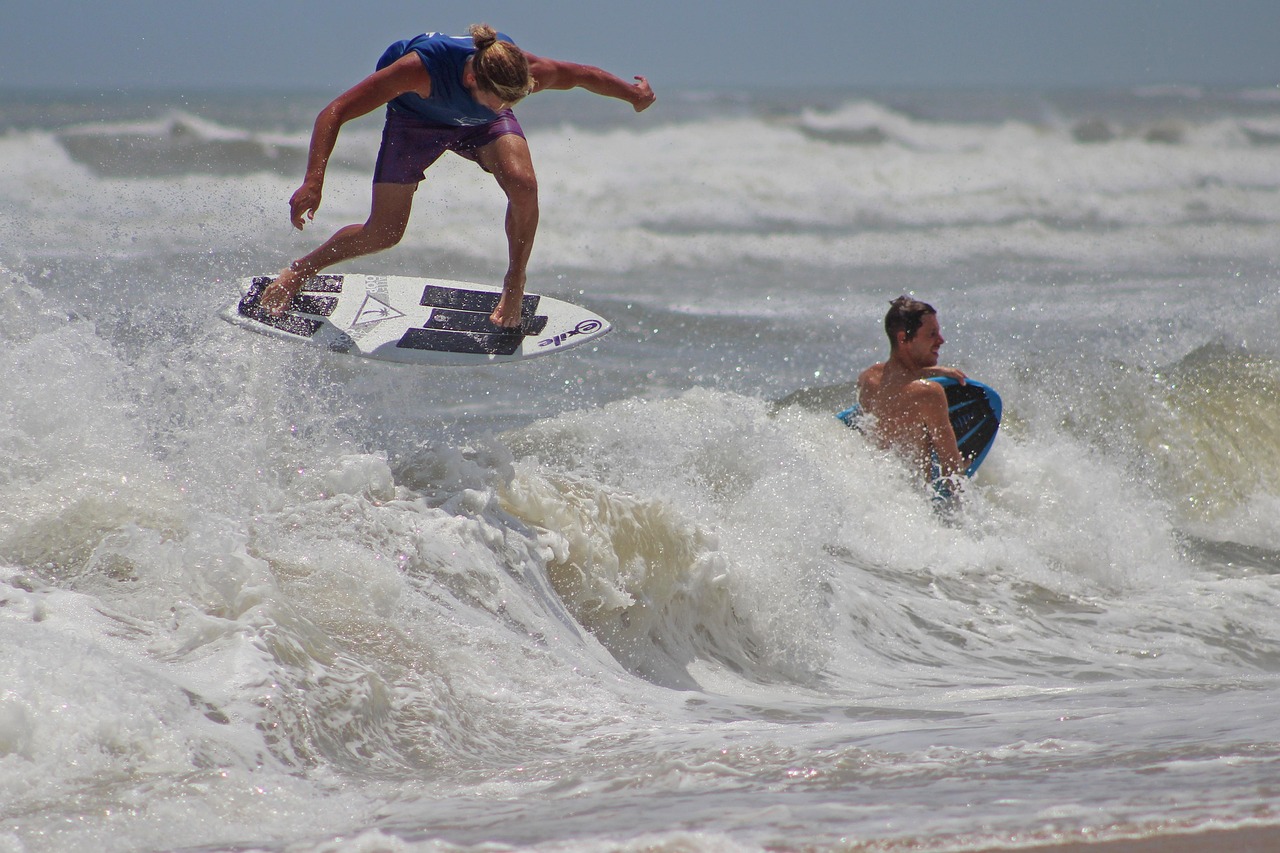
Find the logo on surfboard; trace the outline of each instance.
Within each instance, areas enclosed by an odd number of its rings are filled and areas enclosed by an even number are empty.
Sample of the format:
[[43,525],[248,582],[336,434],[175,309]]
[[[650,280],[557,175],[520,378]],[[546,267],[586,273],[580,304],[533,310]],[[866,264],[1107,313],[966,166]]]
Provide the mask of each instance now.
[[549,346],[558,347],[569,339],[580,335],[589,334],[598,330],[602,325],[601,321],[594,319],[580,321],[574,329],[539,341],[538,346],[543,347]]
[[351,325],[352,328],[406,316],[404,313],[372,295],[367,294]]

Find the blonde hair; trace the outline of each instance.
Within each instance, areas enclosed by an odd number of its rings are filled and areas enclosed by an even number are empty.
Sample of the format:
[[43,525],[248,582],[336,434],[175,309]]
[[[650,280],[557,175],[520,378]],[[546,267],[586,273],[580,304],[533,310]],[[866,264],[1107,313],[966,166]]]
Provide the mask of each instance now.
[[469,31],[476,49],[472,65],[477,85],[501,98],[506,103],[514,104],[529,94],[535,83],[530,73],[528,59],[514,43],[498,40],[496,31],[487,24],[473,24]]

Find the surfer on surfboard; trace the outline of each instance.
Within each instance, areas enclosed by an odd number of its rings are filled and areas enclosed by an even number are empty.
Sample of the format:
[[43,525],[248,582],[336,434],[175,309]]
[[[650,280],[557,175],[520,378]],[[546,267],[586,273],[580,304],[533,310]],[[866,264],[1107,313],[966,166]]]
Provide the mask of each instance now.
[[509,201],[505,220],[509,257],[501,298],[490,319],[498,326],[519,327],[526,272],[539,218],[537,182],[528,145],[511,107],[531,92],[583,88],[592,93],[629,102],[638,113],[653,104],[656,98],[646,78],[637,75],[633,84],[596,67],[538,57],[525,52],[487,25],[475,24],[464,38],[431,33],[395,43],[384,52],[375,72],[331,102],[315,120],[304,181],[290,199],[290,222],[300,230],[320,206],[326,167],[343,123],[388,105],[382,143],[375,168],[370,216],[365,223],[344,226],[315,250],[289,264],[263,294],[260,305],[274,317],[283,314],[308,278],[336,263],[392,247],[399,242],[407,226],[414,194],[428,167],[446,151],[455,151],[493,174]]
[[901,295],[892,302],[884,320],[885,331],[890,341],[890,355],[888,361],[875,364],[862,372],[857,381],[859,403],[864,413],[874,418],[869,432],[882,449],[892,449],[904,456],[929,479],[935,477],[948,482],[966,468],[949,416],[946,392],[939,383],[926,381],[930,376],[949,376],[964,383],[965,375],[959,369],[937,365],[939,349],[945,343],[935,309],[926,303]]

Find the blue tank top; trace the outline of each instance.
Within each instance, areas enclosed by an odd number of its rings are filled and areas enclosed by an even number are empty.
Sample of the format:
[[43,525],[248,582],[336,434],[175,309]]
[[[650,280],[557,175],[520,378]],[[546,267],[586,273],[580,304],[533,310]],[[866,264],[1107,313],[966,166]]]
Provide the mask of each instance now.
[[[471,36],[449,36],[439,33],[427,33],[411,39],[399,41],[389,46],[376,64],[379,70],[411,52],[418,54],[431,78],[431,96],[425,99],[413,92],[401,95],[389,102],[387,111],[413,116],[429,123],[450,126],[480,125],[497,120],[498,114],[477,102],[463,85],[462,76],[466,61],[476,50]],[[510,38],[499,32],[498,39],[510,42]]]

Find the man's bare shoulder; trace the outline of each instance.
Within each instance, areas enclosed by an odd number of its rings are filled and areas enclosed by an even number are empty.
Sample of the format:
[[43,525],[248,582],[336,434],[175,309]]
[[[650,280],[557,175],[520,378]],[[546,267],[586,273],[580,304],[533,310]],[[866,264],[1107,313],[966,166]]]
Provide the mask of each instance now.
[[923,394],[941,394],[945,397],[945,390],[941,383],[933,381],[926,377],[921,377],[911,381],[908,385],[913,391]]
[[922,378],[913,381],[904,386],[902,393],[914,401],[932,404],[937,403],[946,404],[946,391],[942,384]]
[[864,369],[859,375],[857,381],[860,386],[865,382],[872,382],[878,380],[882,376],[886,366],[886,362],[880,362],[872,365]]

